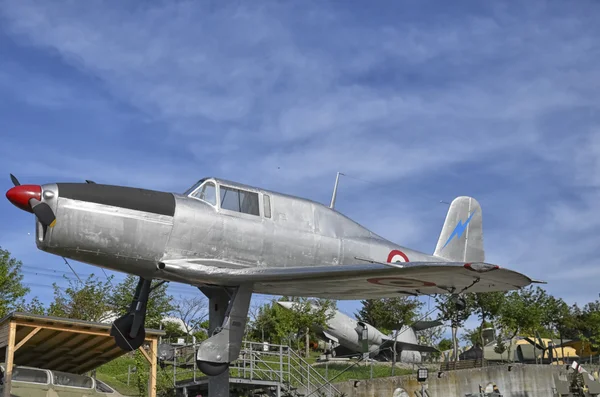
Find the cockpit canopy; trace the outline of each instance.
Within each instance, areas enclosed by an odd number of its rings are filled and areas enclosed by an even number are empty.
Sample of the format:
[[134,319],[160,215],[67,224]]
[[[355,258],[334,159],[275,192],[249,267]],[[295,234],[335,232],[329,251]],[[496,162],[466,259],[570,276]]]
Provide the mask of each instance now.
[[[247,187],[228,182],[220,181],[213,178],[204,178],[199,181],[183,194],[189,197],[200,200],[219,209],[258,216],[271,217],[271,205],[269,195],[263,193]],[[260,209],[261,207],[260,202],[261,198],[263,202],[262,209],[262,215]]]
[[217,206],[216,193],[216,185],[214,181],[205,178],[198,182],[184,193],[190,197],[196,198],[206,202],[214,206]]

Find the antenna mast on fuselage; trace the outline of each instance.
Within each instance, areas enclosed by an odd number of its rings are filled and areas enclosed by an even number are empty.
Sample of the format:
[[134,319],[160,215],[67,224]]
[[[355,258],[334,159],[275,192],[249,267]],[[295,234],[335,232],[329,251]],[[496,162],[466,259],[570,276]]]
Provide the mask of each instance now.
[[337,172],[335,183],[331,200],[330,207],[332,209],[334,208],[337,194],[337,190],[339,182],[339,176],[344,174],[340,172]]

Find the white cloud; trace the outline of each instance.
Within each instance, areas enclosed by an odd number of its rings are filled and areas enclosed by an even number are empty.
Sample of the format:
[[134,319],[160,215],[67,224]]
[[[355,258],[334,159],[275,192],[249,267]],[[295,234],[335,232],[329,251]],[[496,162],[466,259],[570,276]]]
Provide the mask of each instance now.
[[[389,187],[375,192],[358,183],[351,183],[338,204],[377,232],[402,243],[433,249],[444,215],[436,201],[470,193],[481,200],[485,214],[486,244],[490,261],[521,270],[536,278],[552,279],[572,261],[578,262],[578,270],[570,273],[571,280],[592,288],[587,276],[597,252],[594,236],[600,231],[597,188],[599,183],[598,82],[594,13],[533,2],[514,10],[498,5],[477,16],[464,9],[464,15],[402,13],[388,20],[385,9],[370,19],[351,9],[342,12],[313,4],[294,6],[281,4],[208,6],[189,1],[129,8],[92,2],[51,5],[42,2],[8,1],[2,2],[3,25],[15,40],[61,55],[63,63],[94,79],[118,102],[137,109],[147,131],[129,131],[120,125],[119,133],[152,145],[152,151],[101,140],[106,131],[96,127],[99,144],[87,153],[72,153],[55,146],[28,147],[36,159],[22,165],[21,174],[32,178],[88,179],[178,191],[200,177],[212,174],[326,201],[337,170]],[[45,84],[42,77],[23,86],[37,105],[76,104],[79,91]],[[12,164],[24,148],[14,145],[0,149],[4,156],[0,164]],[[547,287],[566,295],[574,293],[556,282]],[[0,68],[0,89],[10,81]]]

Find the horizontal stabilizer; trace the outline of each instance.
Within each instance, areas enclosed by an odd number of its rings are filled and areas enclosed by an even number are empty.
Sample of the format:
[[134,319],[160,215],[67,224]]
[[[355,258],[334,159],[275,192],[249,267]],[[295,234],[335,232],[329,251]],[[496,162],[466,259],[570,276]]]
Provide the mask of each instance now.
[[322,332],[322,333],[324,337],[325,338],[331,341],[335,342],[339,344],[339,339],[336,337],[330,334],[325,331]]
[[[396,341],[396,352],[405,351],[416,351],[424,353],[433,353],[440,351],[434,347],[423,345],[416,344],[400,341]],[[387,339],[380,347],[380,349],[391,348],[393,349],[394,343],[394,339]]]
[[418,321],[414,323],[413,323],[412,327],[414,331],[421,331],[435,327],[443,325],[443,322],[439,321],[440,320],[437,320],[433,321]]
[[409,343],[405,342],[397,342],[396,345],[397,350],[408,351],[416,351],[426,353],[431,353],[440,352],[437,348],[429,346]]

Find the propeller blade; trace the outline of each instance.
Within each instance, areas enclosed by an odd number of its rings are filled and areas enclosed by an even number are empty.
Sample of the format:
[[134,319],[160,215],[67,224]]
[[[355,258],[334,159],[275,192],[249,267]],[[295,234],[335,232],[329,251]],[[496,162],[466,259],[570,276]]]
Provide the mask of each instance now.
[[35,214],[38,219],[44,226],[49,227],[53,227],[55,223],[56,219],[54,214],[51,208],[47,203],[41,202],[36,199],[31,198],[30,201],[32,208],[33,213]]
[[529,343],[535,347],[539,350],[540,350],[544,351],[545,349],[544,347],[536,342],[530,338],[528,337],[522,338],[525,340]]
[[537,332],[536,330],[535,335],[537,339],[536,343],[537,342],[540,344],[538,345],[544,346],[544,344],[540,335],[538,331]]
[[20,186],[20,183],[16,177],[12,174],[10,174],[10,178],[14,186]]

